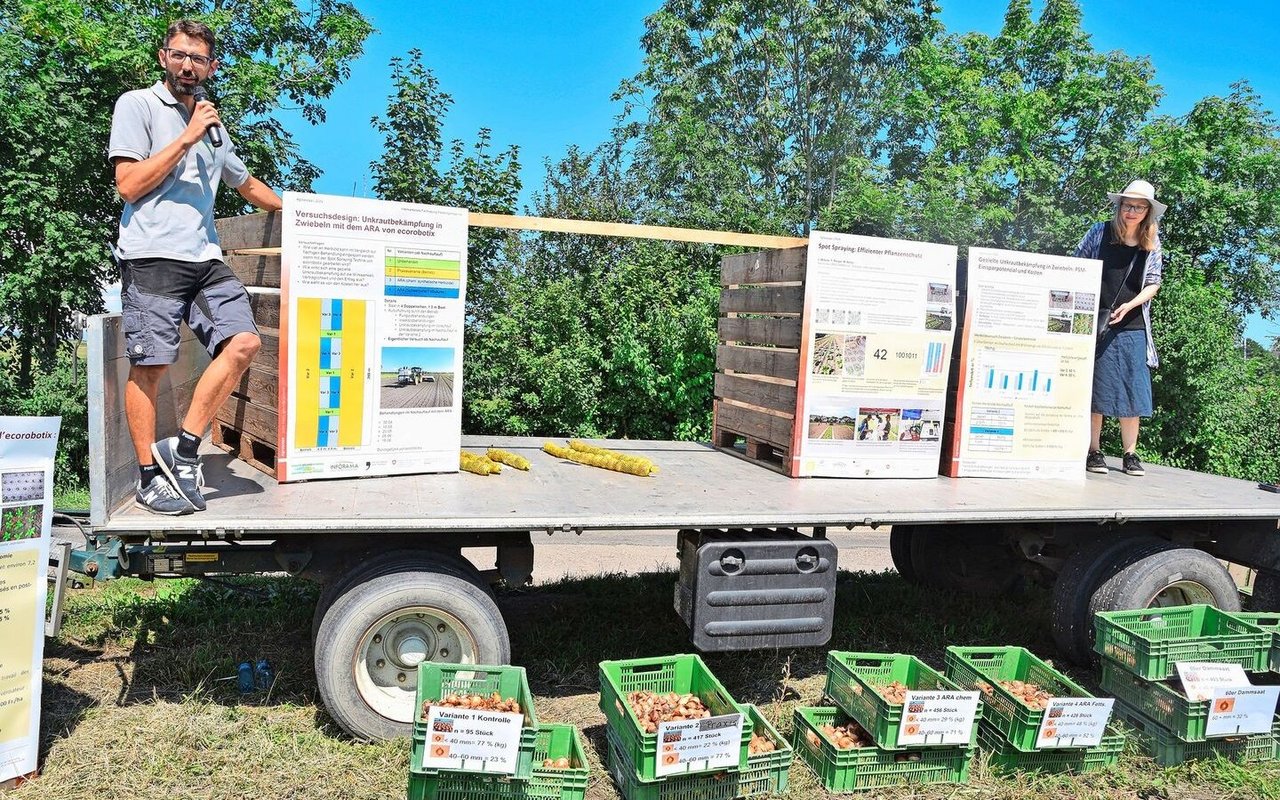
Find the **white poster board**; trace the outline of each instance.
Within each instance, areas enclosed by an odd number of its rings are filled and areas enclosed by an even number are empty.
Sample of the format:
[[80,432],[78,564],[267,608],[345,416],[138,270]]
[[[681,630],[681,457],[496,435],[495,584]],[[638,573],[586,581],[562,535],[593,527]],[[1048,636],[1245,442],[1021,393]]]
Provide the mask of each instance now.
[[277,476],[281,481],[449,471],[457,471],[461,434],[462,357],[466,276],[468,212],[464,209],[288,192],[284,196],[282,237],[280,411]]
[[869,477],[937,477],[955,316],[956,247],[945,245],[814,231],[809,236],[798,392],[802,415],[793,448],[800,476]]
[[971,247],[968,268],[968,296],[955,450],[957,477],[1083,478],[1088,445],[1097,309],[1101,275],[1101,261]]
[[54,461],[60,424],[60,418],[0,417],[0,782],[30,774],[37,769],[46,593],[46,573],[49,557]]

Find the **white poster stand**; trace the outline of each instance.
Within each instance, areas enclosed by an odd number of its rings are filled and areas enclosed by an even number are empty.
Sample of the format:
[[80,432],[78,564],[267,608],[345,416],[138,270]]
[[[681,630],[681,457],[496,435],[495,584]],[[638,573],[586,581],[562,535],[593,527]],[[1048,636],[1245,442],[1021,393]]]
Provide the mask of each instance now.
[[53,485],[53,468],[60,425],[60,418],[0,417],[0,783],[28,775],[37,769],[46,600]]

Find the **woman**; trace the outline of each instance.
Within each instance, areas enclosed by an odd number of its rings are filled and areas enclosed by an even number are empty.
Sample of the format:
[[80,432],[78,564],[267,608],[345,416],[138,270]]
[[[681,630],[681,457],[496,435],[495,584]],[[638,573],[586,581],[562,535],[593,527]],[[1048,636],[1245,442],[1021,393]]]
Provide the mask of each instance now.
[[1115,208],[1112,220],[1091,226],[1074,255],[1104,261],[1099,296],[1098,336],[1093,385],[1090,446],[1085,468],[1091,472],[1106,474],[1109,470],[1099,442],[1104,415],[1118,418],[1123,449],[1122,468],[1127,475],[1140,476],[1146,474],[1136,452],[1141,417],[1149,417],[1153,411],[1150,369],[1158,365],[1151,329],[1150,302],[1159,289],[1162,273],[1162,258],[1157,223],[1168,207],[1156,200],[1153,186],[1144,180],[1134,180],[1121,193],[1107,193]]

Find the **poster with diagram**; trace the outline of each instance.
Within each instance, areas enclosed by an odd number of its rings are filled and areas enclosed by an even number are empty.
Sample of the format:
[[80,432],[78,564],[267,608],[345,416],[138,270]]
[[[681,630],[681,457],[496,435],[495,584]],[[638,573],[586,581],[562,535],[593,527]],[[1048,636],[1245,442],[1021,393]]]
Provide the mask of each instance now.
[[1087,450],[1101,261],[980,248],[969,249],[967,310],[962,349],[962,368],[951,472],[960,477],[1008,477],[1083,478]]
[[935,477],[938,470],[955,315],[956,247],[937,244],[874,238],[814,231],[809,238],[798,387],[800,413],[793,448],[800,476],[867,477]]
[[60,425],[60,418],[0,417],[0,783],[35,772],[37,767],[47,584],[45,575],[49,559],[53,482],[53,468]]
[[282,229],[280,408],[278,479],[284,481],[450,471],[457,471],[461,432],[461,380],[466,274],[468,212],[462,208],[285,192]]

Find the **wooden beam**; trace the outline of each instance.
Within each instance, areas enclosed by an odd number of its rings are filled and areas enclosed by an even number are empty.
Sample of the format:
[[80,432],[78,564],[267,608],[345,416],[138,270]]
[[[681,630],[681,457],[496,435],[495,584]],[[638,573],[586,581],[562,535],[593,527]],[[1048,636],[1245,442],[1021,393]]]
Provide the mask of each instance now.
[[[771,249],[800,247],[807,244],[806,238],[703,230],[661,226],[638,225],[625,223],[607,223],[584,220],[576,220],[470,212],[469,225],[473,227],[565,233],[630,238],[638,238]],[[281,251],[280,247],[253,247],[227,248],[241,255],[278,255]]]

